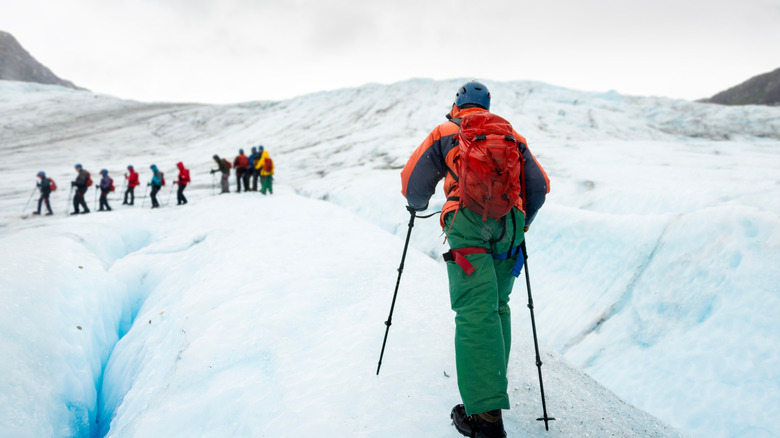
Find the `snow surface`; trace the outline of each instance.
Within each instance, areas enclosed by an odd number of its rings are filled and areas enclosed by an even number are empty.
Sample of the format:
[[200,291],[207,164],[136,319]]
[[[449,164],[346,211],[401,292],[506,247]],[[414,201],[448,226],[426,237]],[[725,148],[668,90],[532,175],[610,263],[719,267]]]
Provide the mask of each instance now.
[[[387,86],[374,85],[303,96],[292,100],[216,106],[133,102],[61,88],[0,81],[0,166],[6,182],[0,189],[0,350],[0,436],[459,436],[449,424],[448,411],[458,400],[445,268],[438,255],[445,250],[437,219],[416,222],[380,376],[374,375],[409,217],[399,192],[399,170],[415,147],[443,119],[459,81],[414,80]],[[579,92],[537,83],[490,83],[495,111],[513,122],[551,176],[552,192],[528,236],[529,262],[543,361],[549,414],[558,418],[547,433],[536,419],[541,413],[524,286],[519,281],[514,296],[514,342],[509,373],[513,408],[505,414],[509,436],[679,436],[680,432],[701,437],[780,437],[779,287],[780,241],[780,108],[728,107],[665,99]],[[158,209],[124,208],[113,198],[114,212],[65,217],[68,188],[76,161],[94,174],[107,167],[120,188],[124,166],[133,163],[145,183],[155,162],[172,182],[179,159],[193,170],[188,206]],[[277,165],[277,192],[272,198],[251,194],[212,196],[211,154],[229,156],[263,142]],[[45,170],[61,187],[51,198],[56,217],[20,219],[38,170]],[[170,195],[167,187],[159,195],[164,204]],[[431,205],[444,202],[439,192]]]

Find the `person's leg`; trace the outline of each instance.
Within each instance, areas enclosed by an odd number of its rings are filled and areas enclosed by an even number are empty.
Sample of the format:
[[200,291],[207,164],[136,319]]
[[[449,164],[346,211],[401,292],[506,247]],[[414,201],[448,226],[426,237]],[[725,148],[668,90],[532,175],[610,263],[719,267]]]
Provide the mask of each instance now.
[[[498,282],[493,257],[488,253],[477,253],[464,256],[475,269],[469,276],[461,266],[453,262],[446,262],[450,286],[451,307],[455,312],[456,331],[455,336],[456,363],[459,389],[466,413],[471,415],[499,409],[509,409],[506,370],[507,362],[506,353],[508,349],[504,332],[505,328],[499,312],[499,297]],[[475,247],[489,249],[493,239],[501,238],[503,224],[500,220],[488,219],[485,223],[480,216],[466,209],[462,209],[454,215],[448,215],[445,228],[449,230],[448,239],[451,248],[456,249]]]

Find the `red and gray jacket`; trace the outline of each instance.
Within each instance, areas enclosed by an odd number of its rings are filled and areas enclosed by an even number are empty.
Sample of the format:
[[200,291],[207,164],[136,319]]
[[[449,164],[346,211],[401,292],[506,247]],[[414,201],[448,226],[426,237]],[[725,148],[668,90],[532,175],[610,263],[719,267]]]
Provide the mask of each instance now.
[[[440,221],[443,228],[446,214],[457,209],[460,203],[453,199],[458,193],[457,182],[453,176],[457,171],[454,161],[460,151],[453,139],[458,136],[459,126],[450,119],[459,118],[471,113],[488,110],[476,107],[461,110],[454,104],[448,116],[449,120],[434,128],[431,132],[412,154],[401,173],[402,183],[402,192],[410,206],[416,210],[425,210],[438,182],[444,177],[444,189],[447,200],[443,206]],[[527,205],[523,205],[523,199],[519,197],[516,205],[525,215],[525,225],[530,226],[536,214],[543,204],[550,187],[550,182],[546,173],[527,147],[522,154],[525,161],[524,182]],[[527,146],[527,141],[515,131],[515,138]]]

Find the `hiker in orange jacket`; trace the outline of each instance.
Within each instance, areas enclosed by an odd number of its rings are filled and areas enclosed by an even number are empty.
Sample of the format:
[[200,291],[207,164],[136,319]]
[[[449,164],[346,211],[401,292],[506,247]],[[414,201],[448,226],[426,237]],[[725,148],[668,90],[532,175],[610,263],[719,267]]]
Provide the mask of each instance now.
[[[440,222],[446,233],[451,250],[445,256],[450,287],[451,307],[456,315],[455,349],[459,391],[463,402],[452,409],[451,416],[458,431],[465,436],[505,437],[501,410],[510,408],[506,374],[511,341],[510,311],[508,303],[514,280],[523,266],[524,257],[519,250],[524,238],[524,229],[531,225],[549,190],[549,178],[528,149],[526,140],[501,119],[508,132],[499,139],[518,149],[511,168],[519,178],[525,195],[512,198],[502,193],[508,212],[497,219],[465,207],[459,185],[459,168],[460,156],[459,137],[461,122],[488,119],[491,98],[486,86],[478,82],[469,82],[460,87],[446,121],[435,128],[413,153],[401,173],[403,194],[411,211],[425,210],[438,182],[444,177],[444,190],[447,200],[443,207]],[[497,174],[489,183],[493,184],[503,174]],[[518,183],[507,180],[516,187]]]
[[249,175],[250,177],[249,159],[244,153],[244,149],[239,149],[239,155],[234,159],[233,166],[235,169],[236,180],[237,186],[237,192],[240,193],[241,189],[242,181],[243,183],[245,192],[249,192]]

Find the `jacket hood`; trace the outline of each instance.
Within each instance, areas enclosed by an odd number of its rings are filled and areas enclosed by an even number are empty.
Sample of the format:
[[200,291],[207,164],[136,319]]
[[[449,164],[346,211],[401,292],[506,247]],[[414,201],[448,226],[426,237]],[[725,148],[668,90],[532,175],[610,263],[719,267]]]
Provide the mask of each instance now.
[[448,114],[448,119],[462,117],[468,114],[478,112],[487,112],[488,110],[478,107],[474,107],[463,109],[458,108],[454,103],[451,110]]
[[179,162],[178,161],[177,166],[179,170],[184,170],[184,167],[183,162]]
[[150,166],[150,167],[153,171],[157,171],[158,170],[157,166],[153,164],[153,165]]

